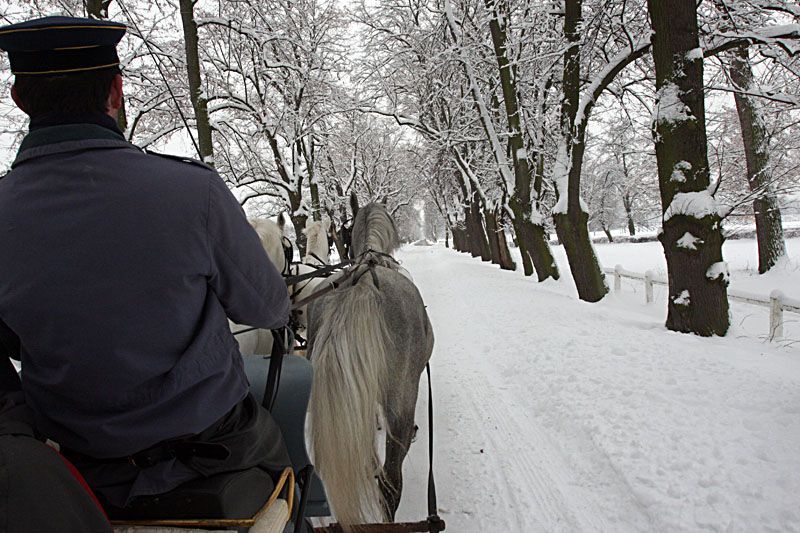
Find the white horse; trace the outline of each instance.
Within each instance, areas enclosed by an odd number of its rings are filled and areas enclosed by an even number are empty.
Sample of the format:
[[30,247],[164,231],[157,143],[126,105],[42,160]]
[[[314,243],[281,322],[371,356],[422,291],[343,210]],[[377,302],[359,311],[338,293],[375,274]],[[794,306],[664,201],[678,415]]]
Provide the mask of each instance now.
[[[255,230],[269,258],[280,273],[286,274],[287,264],[284,246],[284,217],[280,215],[277,223],[269,219],[264,218],[250,219],[250,224]],[[247,355],[258,354],[267,355],[271,353],[273,336],[269,330],[256,329],[235,335],[241,353]],[[235,333],[248,328],[247,326],[239,325],[229,321],[231,331]]]
[[[326,216],[322,221],[311,221],[307,223],[306,227],[303,231],[307,237],[307,249],[302,264],[291,265],[291,275],[294,276],[306,274],[314,271],[319,267],[330,263],[330,247],[328,239],[328,232],[331,222]],[[288,287],[293,303],[312,295],[325,278],[312,278]],[[299,330],[303,331],[307,330],[307,306],[303,306],[296,310],[296,317]]]
[[[316,467],[327,489],[329,500],[338,521],[344,525],[364,523],[376,518],[393,519],[400,501],[402,489],[402,464],[414,435],[414,417],[420,376],[431,355],[434,337],[420,292],[390,255],[400,244],[393,220],[382,204],[370,204],[358,211],[353,228],[352,239],[354,264],[345,272],[332,278],[340,281],[338,288],[309,303],[309,354],[315,374],[310,405],[311,431]],[[375,446],[376,420],[380,408],[386,424],[385,461],[381,468]]]

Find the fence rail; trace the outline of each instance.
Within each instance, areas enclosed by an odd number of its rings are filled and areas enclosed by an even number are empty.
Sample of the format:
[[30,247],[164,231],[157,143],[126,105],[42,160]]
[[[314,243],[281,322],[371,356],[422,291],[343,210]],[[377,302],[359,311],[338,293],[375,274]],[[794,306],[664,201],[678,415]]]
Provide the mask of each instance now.
[[[728,290],[727,294],[729,299],[763,307],[770,308],[770,340],[779,340],[783,338],[783,312],[786,311],[800,314],[800,300],[793,299],[786,296],[779,290],[773,290],[769,297],[744,291]],[[644,274],[626,270],[620,265],[616,265],[614,269],[604,267],[603,272],[614,277],[614,292],[621,292],[622,278],[633,279],[643,281],[645,289],[645,303],[653,303],[653,289],[654,285],[668,286],[668,282],[655,276],[653,272],[648,270]]]

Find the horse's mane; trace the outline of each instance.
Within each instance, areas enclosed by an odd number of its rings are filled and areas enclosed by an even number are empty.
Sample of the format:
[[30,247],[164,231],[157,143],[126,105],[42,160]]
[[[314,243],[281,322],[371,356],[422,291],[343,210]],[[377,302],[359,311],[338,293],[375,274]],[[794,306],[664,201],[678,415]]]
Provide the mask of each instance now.
[[393,219],[383,204],[377,203],[371,203],[358,210],[352,232],[352,242],[354,258],[369,250],[390,254],[400,246],[400,240]]

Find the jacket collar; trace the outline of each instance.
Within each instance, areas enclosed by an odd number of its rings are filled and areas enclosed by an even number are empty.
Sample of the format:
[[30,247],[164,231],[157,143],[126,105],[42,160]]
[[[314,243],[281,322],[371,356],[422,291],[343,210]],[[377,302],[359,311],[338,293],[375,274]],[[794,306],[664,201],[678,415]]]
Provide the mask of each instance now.
[[106,114],[100,113],[69,113],[51,112],[38,115],[30,120],[29,131],[34,131],[46,127],[71,124],[95,124],[104,127],[121,135],[122,133],[118,126],[117,121]]
[[30,131],[23,140],[15,160],[12,164],[12,168],[23,162],[37,157],[73,151],[102,148],[138,148],[126,141],[119,131],[97,123],[64,123],[53,125],[42,125],[34,123]]

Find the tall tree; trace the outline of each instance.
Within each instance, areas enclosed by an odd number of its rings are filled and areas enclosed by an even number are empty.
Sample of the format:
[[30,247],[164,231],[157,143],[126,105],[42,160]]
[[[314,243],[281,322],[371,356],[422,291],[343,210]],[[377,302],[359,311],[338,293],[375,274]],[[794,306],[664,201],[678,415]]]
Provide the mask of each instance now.
[[663,218],[663,229],[659,237],[664,249],[668,267],[669,289],[667,327],[672,330],[703,335],[724,335],[729,327],[727,291],[727,266],[722,259],[722,242],[721,218],[710,179],[707,151],[703,79],[703,52],[699,45],[696,0],[647,0],[653,32],[653,54],[656,72],[657,108],[654,118],[654,132]]
[[[567,43],[564,54],[561,123],[563,138],[560,145],[555,171],[560,201],[553,210],[553,217],[559,239],[564,246],[579,296],[584,301],[595,302],[603,298],[608,291],[603,273],[591,243],[588,227],[589,214],[580,197],[580,185],[582,153],[585,149],[584,135],[586,118],[577,123],[580,89],[580,32],[582,16],[582,0],[565,0],[564,33]],[[576,126],[583,128],[580,134],[576,134]]]
[[751,94],[755,88],[752,69],[749,58],[748,46],[738,46],[731,54],[729,72],[736,89],[734,96],[742,133],[748,185],[755,196],[753,203],[753,210],[755,218],[759,260],[759,273],[764,273],[774,266],[786,253],[780,208],[774,187],[770,156],[769,141],[765,124],[758,107]]
[[194,9],[197,0],[180,0],[180,12],[183,29],[189,90],[191,102],[194,109],[200,154],[200,158],[206,163],[213,164],[213,155],[212,132],[208,113],[207,98],[204,93],[202,86],[199,52],[199,44],[197,24],[195,20]]
[[[517,79],[509,59],[508,37],[509,6],[507,0],[485,0],[486,7],[490,15],[489,26],[498,69],[508,130],[508,150],[511,154],[514,176],[513,193],[508,203],[514,216],[512,220],[517,236],[520,251],[523,256],[529,256],[537,273],[539,281],[552,277],[558,279],[559,273],[548,243],[548,235],[544,227],[544,219],[537,208],[532,202],[532,193],[538,198],[541,192],[535,186],[529,156],[525,146],[521,121],[522,112],[517,84]],[[524,262],[527,276],[531,274],[527,271],[528,263]]]

